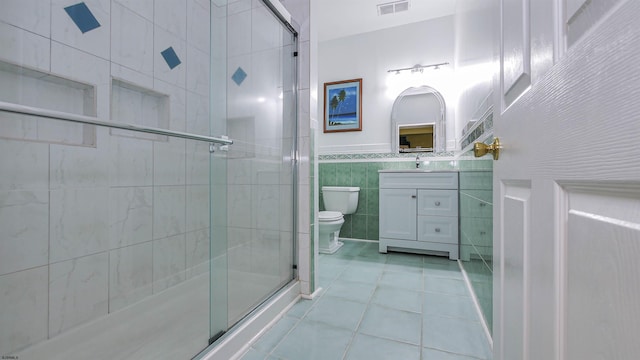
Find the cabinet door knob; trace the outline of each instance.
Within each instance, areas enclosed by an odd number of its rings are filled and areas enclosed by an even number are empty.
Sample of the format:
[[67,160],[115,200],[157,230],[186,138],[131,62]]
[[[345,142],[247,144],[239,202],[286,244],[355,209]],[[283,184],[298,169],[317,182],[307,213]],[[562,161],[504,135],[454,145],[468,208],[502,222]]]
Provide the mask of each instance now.
[[435,228],[435,232],[438,233],[440,232],[440,228]]
[[484,207],[487,205],[484,203],[480,203],[479,205],[480,207]]
[[481,231],[480,234],[480,235],[484,235],[487,233],[485,231]]
[[440,201],[436,201],[435,204],[435,206],[440,206]]
[[410,197],[415,199],[417,196],[415,195],[413,195]]

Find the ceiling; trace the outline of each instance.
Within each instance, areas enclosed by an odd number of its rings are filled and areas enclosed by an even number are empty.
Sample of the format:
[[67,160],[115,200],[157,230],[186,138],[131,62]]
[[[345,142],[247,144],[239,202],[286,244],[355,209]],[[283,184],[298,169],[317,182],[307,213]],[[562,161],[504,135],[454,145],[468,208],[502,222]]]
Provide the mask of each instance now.
[[316,0],[318,13],[318,38],[320,42],[353,35],[402,25],[450,15],[454,14],[456,0],[409,0],[409,11],[379,16],[377,5],[392,2],[392,0]]

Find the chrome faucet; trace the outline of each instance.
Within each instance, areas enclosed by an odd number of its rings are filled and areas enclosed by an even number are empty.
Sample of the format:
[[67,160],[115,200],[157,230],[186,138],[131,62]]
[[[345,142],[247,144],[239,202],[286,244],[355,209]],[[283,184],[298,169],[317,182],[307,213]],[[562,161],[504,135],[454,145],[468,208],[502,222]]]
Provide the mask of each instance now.
[[420,167],[420,161],[419,154],[417,154],[416,157],[416,169]]

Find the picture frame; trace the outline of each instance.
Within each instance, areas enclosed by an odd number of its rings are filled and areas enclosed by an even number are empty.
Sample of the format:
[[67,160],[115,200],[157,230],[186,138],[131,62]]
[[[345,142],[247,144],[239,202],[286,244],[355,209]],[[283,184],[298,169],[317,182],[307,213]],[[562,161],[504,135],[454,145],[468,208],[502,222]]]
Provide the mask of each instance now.
[[324,83],[324,133],[358,131],[362,131],[362,78]]

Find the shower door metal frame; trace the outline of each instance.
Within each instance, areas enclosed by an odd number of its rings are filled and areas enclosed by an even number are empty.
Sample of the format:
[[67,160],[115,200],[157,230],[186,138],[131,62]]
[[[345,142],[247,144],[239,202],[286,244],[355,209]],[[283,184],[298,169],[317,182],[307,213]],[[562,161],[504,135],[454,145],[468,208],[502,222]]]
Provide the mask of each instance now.
[[278,2],[273,2],[270,0],[261,0],[265,5],[293,37],[293,52],[292,56],[296,59],[293,63],[293,89],[294,95],[293,99],[294,113],[293,139],[291,153],[292,171],[293,197],[292,211],[294,218],[292,231],[293,233],[292,256],[293,276],[294,281],[298,276],[298,215],[298,181],[299,157],[300,157],[298,145],[298,95],[299,91],[298,86],[299,69],[298,65],[299,61],[298,25],[292,18],[286,9]]

